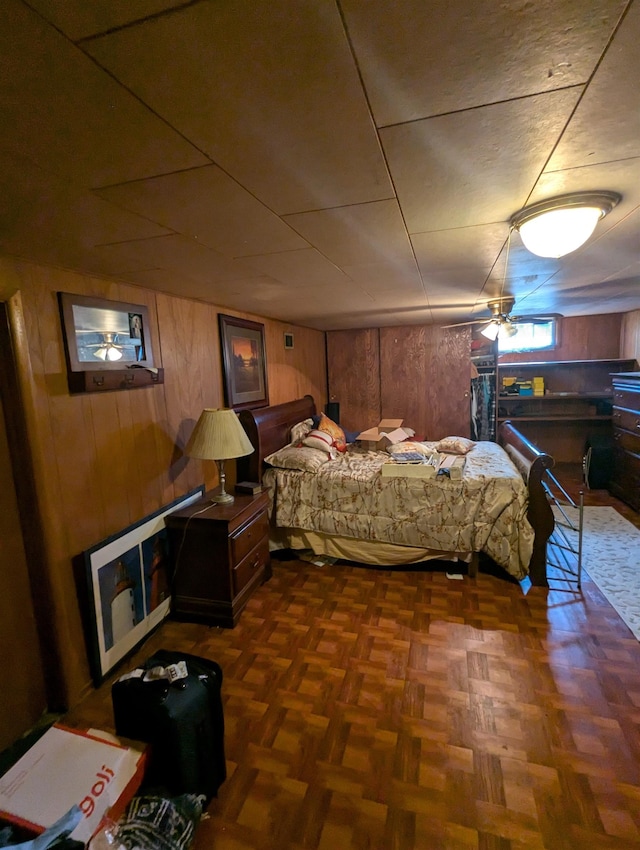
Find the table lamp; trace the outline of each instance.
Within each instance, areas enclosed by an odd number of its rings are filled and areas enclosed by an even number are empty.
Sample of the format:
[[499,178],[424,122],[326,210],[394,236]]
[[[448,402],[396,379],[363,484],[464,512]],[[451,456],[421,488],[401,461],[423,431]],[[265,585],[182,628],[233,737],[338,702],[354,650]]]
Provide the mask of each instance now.
[[225,491],[225,460],[250,455],[254,449],[235,412],[231,409],[203,409],[185,449],[185,453],[192,457],[209,460],[215,460],[218,467],[220,482],[220,492],[212,497],[212,502],[218,504],[231,504],[235,497]]

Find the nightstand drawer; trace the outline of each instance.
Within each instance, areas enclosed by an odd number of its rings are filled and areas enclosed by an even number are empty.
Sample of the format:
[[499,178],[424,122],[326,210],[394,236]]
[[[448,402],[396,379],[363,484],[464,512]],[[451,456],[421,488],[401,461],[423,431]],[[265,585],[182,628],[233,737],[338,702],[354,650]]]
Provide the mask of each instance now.
[[232,557],[232,561],[234,565],[238,565],[245,557],[257,544],[262,538],[268,535],[269,521],[266,510],[261,512],[256,516],[247,524],[243,526],[231,537]]
[[242,590],[258,573],[262,573],[269,560],[269,556],[268,537],[266,535],[251,552],[239,563],[233,568],[233,589],[234,597],[238,595]]

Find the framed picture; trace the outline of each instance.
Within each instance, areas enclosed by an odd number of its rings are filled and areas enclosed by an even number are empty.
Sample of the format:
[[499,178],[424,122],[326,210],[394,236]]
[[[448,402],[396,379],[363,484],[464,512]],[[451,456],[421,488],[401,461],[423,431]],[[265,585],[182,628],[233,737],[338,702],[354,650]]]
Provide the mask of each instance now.
[[169,614],[171,602],[172,563],[168,547],[168,538],[165,522],[166,515],[191,504],[204,496],[203,485],[134,525],[92,547],[84,552],[84,557],[88,594],[90,633],[89,655],[94,683],[98,686],[117,663],[138,646],[147,636]]
[[219,320],[223,362],[225,400],[228,407],[235,409],[254,408],[269,405],[264,335],[264,324],[220,314]]
[[294,337],[293,333],[289,332],[284,332],[284,349],[294,349]]
[[58,297],[60,307],[68,370],[72,372],[82,372],[90,370],[119,370],[130,366],[153,367],[154,362],[149,325],[148,309],[144,306],[67,293],[59,292]]

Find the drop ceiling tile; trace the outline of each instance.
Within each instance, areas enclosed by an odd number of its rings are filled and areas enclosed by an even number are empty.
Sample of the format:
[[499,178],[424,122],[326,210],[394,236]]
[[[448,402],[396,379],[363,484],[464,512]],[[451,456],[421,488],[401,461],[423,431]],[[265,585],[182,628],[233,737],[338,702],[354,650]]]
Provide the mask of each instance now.
[[[579,90],[571,89],[430,119],[381,130],[381,137],[410,234],[509,220],[510,216],[523,205],[576,101]],[[514,199],[520,199],[514,208]]]
[[117,278],[133,284],[172,295],[215,303],[215,293],[210,284],[204,284],[193,279],[182,273],[167,269],[157,268],[118,273]]
[[[583,96],[569,125],[545,170],[549,171],[640,156],[640,90],[638,86],[640,79],[640,3],[630,4],[629,11]],[[621,80],[629,83],[621,85]]]
[[[582,248],[567,257],[564,267],[572,279],[598,281],[617,278],[617,273],[638,262],[640,258],[640,206],[622,220],[606,231],[596,232],[590,241]],[[562,271],[558,277],[563,279]]]
[[414,293],[419,296],[424,294],[424,287],[414,259],[408,261],[350,264],[342,266],[342,269],[355,284],[370,292],[394,290],[401,290]]
[[625,293],[634,299],[634,307],[627,307],[628,310],[635,310],[640,309],[640,294],[638,291],[638,283],[640,280],[640,258],[624,268],[622,268],[606,279],[609,281],[619,281],[624,283]]
[[344,287],[329,285],[322,287],[292,287],[264,275],[242,281],[215,283],[216,303],[229,308],[252,312],[261,316],[305,324],[314,317],[321,317],[326,310],[328,302],[339,304],[350,312],[350,306],[357,307],[370,299],[359,291],[355,291],[346,297]]
[[328,258],[339,265],[371,262],[375,260],[412,259],[411,246],[397,201],[393,199],[327,210],[314,211],[284,217],[287,222],[311,244]]
[[97,192],[102,198],[161,224],[181,234],[197,239],[203,244],[229,257],[240,257],[249,255],[298,249],[307,246],[306,242],[273,213],[216,166],[210,166],[106,188]]
[[585,83],[591,75],[613,27],[627,4],[624,0],[591,0],[588,15],[580,4],[566,0],[539,0],[535,3],[455,0],[405,0],[401,3],[391,3],[387,0],[342,0],[341,5],[378,127],[387,126]]
[[423,274],[437,270],[463,268],[475,268],[488,274],[507,239],[509,228],[507,222],[499,223],[411,234],[411,239],[420,268]]
[[34,12],[16,0],[5,0],[0,5],[0,55],[3,59],[0,77],[0,124],[5,145],[30,157],[44,169],[84,188],[119,182],[190,167],[208,162],[206,157],[147,108],[59,33],[49,26]]
[[309,321],[335,311],[342,312],[347,316],[355,316],[364,309],[373,307],[375,303],[367,294],[354,288],[353,292],[345,297],[344,291],[340,292],[337,288],[330,287],[324,295],[318,292],[311,298],[307,292],[291,293],[282,305],[283,315],[279,310],[277,314],[278,318],[282,315],[289,321],[294,321],[306,325]]
[[227,258],[194,240],[178,235],[169,235],[151,239],[137,240],[97,246],[94,250],[94,255],[111,267],[111,273],[118,275],[125,271],[130,272],[137,269],[162,268],[182,273],[189,277],[204,283],[212,284],[221,281],[240,280],[249,276],[252,271],[240,260]]
[[[588,282],[582,285],[553,289],[551,296],[558,312],[565,316],[597,315],[607,313],[624,312],[625,308],[629,310],[637,309],[637,293],[631,293],[625,285],[621,286],[621,300],[618,301],[617,286],[612,288],[608,282],[592,283]],[[640,271],[637,267],[634,274],[637,287],[637,276]]]
[[283,214],[383,199],[393,195],[385,163],[337,7],[329,2],[297,4],[294,15],[289,0],[272,0],[267,4],[241,0],[234,3],[200,3],[84,44],[85,49],[137,96],[277,213]]
[[[259,273],[268,275],[301,290],[307,291],[315,287],[339,286],[343,288],[349,285],[350,280],[343,272],[313,248],[245,258],[245,262],[255,269]],[[344,297],[344,288],[342,293]]]
[[57,0],[29,0],[29,5],[73,41],[114,29],[183,4],[183,0],[138,0],[134,4],[127,0],[109,0],[105,2],[78,0],[64,0],[64,4]]
[[[5,251],[72,268],[81,268],[90,258],[95,246],[102,243],[153,237],[168,233],[165,228],[129,212],[115,208],[109,203],[44,172],[26,156],[0,149],[0,195],[3,201],[0,207],[0,244]],[[14,179],[16,174],[21,175],[19,180]],[[79,229],[75,223],[82,223]]]
[[[573,192],[606,190],[618,192],[621,196],[621,202],[597,225],[596,236],[607,230],[623,218],[640,203],[640,156],[625,160],[600,163],[558,171],[545,171],[540,177],[531,195],[530,204],[556,196]],[[638,112],[640,116],[640,102]]]
[[485,289],[486,274],[480,270],[471,268],[460,268],[449,270],[440,270],[423,274],[424,287],[429,303],[436,308],[442,304],[448,307],[459,305],[462,312],[471,310],[476,304],[483,304],[495,294]]

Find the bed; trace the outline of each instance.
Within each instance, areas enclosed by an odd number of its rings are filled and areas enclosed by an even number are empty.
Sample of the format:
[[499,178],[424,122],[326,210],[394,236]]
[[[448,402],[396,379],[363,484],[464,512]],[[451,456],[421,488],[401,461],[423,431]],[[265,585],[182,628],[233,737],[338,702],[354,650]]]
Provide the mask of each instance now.
[[254,453],[238,460],[238,480],[260,482],[270,495],[271,548],[311,549],[316,553],[372,565],[412,564],[434,558],[467,562],[469,575],[476,575],[479,553],[484,553],[518,581],[528,576],[532,584],[546,586],[546,547],[555,524],[543,483],[546,471],[553,467],[553,458],[533,445],[508,421],[500,425],[497,443],[478,442],[467,456],[462,479],[381,478],[380,467],[389,458],[385,452],[367,451],[356,445],[311,473],[267,465],[264,459],[290,443],[292,428],[317,413],[313,397],[307,396],[284,404],[239,412],[240,420],[255,449]]

